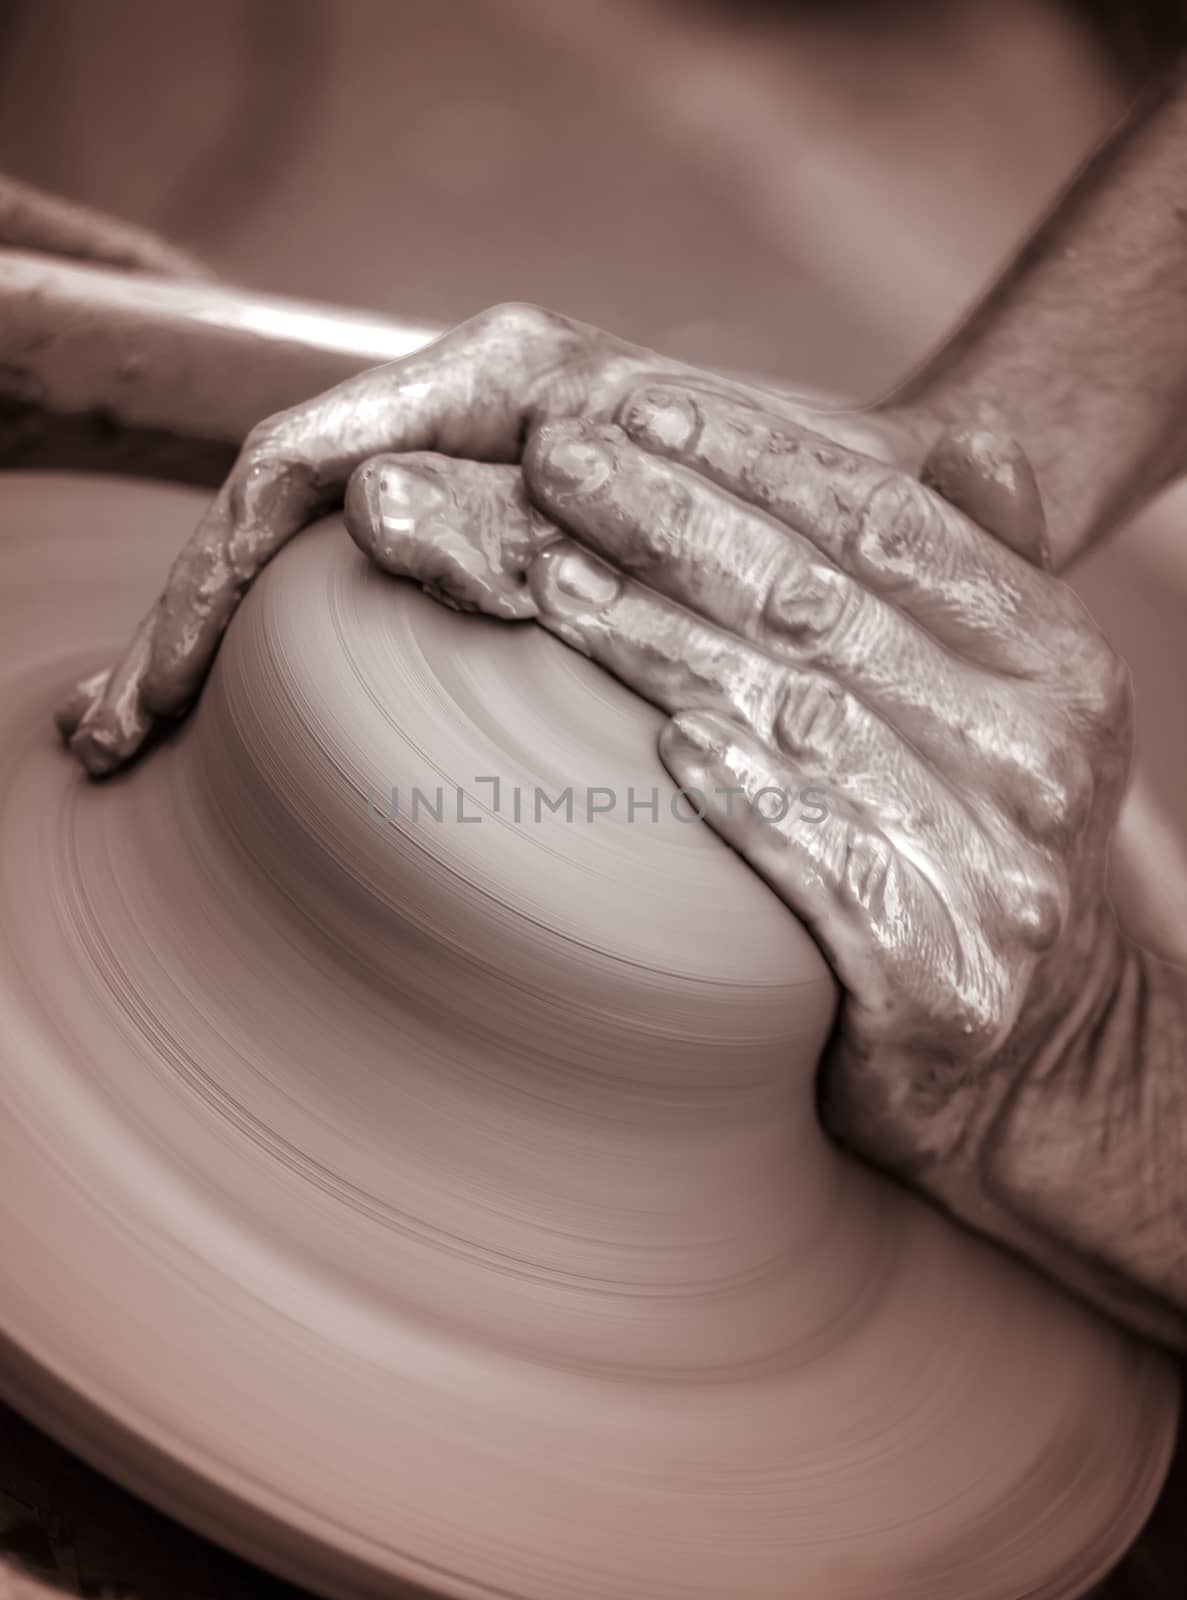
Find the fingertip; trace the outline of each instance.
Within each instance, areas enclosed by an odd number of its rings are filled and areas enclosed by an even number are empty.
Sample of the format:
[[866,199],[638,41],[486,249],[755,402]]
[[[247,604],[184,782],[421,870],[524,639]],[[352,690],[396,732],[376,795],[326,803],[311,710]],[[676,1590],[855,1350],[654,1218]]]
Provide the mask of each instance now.
[[377,470],[374,461],[366,461],[353,471],[348,481],[344,499],[343,516],[346,529],[356,544],[370,557],[378,531],[379,520],[375,498]]
[[68,740],[68,748],[90,776],[97,778],[109,776],[124,764],[132,752],[125,752],[117,735],[100,725],[88,725],[84,722]]
[[697,710],[676,714],[661,731],[659,749],[666,767],[679,781],[703,783],[709,796],[708,813],[715,826],[749,858],[765,842],[781,849],[785,843],[785,823],[794,800],[789,775],[758,736],[747,727],[720,713]]
[[[154,714],[147,709],[142,692],[142,681],[137,672],[131,671],[125,675],[118,671],[110,676],[102,696],[83,717],[68,742],[71,752],[92,776],[106,776],[127,764],[140,750],[154,727]],[[135,667],[142,658],[142,648],[131,665]]]
[[659,754],[672,779],[682,788],[699,795],[701,818],[790,904],[786,875],[789,849],[793,848],[793,828],[788,819],[794,797],[760,741],[747,729],[727,717],[713,712],[694,711],[676,714],[660,731]]
[[570,540],[558,539],[544,548],[534,559],[527,571],[528,589],[543,619],[561,619],[571,622],[593,617],[613,604],[623,592],[624,579],[609,565]]
[[594,493],[610,479],[615,469],[615,446],[622,437],[621,429],[571,418],[562,418],[540,424],[532,431],[524,451],[523,470],[525,482],[543,499]]
[[1041,495],[1031,463],[1018,440],[1006,430],[972,425],[955,427],[945,432],[930,450],[921,472],[921,481],[1013,551],[1044,570],[1051,570],[1052,559]]
[[683,454],[691,448],[699,435],[703,419],[696,401],[686,392],[669,384],[647,384],[631,394],[624,403],[620,415],[623,430],[633,440],[644,448],[659,454]]
[[438,473],[428,470],[423,460],[407,456],[380,455],[363,462],[349,478],[344,503],[344,519],[348,532],[365,554],[389,571],[410,542],[416,539],[421,523],[450,503],[450,489]]

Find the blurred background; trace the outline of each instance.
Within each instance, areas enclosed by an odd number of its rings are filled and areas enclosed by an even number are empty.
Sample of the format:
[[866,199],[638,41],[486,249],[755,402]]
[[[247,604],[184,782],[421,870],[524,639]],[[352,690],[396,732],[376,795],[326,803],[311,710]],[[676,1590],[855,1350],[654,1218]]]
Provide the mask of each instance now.
[[0,165],[18,177],[157,229],[242,283],[448,324],[502,298],[535,301],[700,363],[752,369],[864,396],[893,380],[939,337],[1184,34],[1183,6],[1155,0],[1109,5],[1100,0],[718,0],[174,0],[6,0],[0,8]]
[[[0,0],[0,170],[163,233],[241,284],[448,325],[504,298],[535,301],[698,363],[749,370],[867,400],[895,382],[949,329],[1084,159],[1187,37],[1187,6],[1162,0],[994,0],[412,0]],[[117,1600],[260,1600],[296,1592],[225,1556],[137,1502],[0,1407],[0,1600],[65,1593]],[[1179,679],[1163,670],[1187,605],[1182,512],[1135,529],[1133,570],[1090,563],[1080,585],[1141,677],[1140,715],[1181,735],[1153,744],[1150,765],[1166,795],[1187,793]],[[1143,1600],[1183,1595],[1183,1574],[1144,1545],[1133,1553],[1109,1594]]]

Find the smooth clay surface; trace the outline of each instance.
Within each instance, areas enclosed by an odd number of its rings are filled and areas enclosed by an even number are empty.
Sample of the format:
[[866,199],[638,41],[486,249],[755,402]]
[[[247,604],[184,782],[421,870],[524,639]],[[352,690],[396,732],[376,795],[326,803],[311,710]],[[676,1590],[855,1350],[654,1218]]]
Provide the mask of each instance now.
[[[1154,1500],[1174,1434],[1175,1386],[1170,1367],[896,1188],[836,1154],[815,1126],[811,1080],[837,999],[830,976],[800,926],[704,825],[677,819],[653,743],[658,715],[537,628],[458,616],[370,568],[335,519],[303,534],[273,563],[236,618],[196,715],[125,777],[89,784],[53,738],[51,708],[75,676],[107,660],[155,589],[203,497],[114,481],[12,475],[2,486],[0,862],[0,1325],[7,1396],[114,1474],[217,1537],[304,1582],[343,1595],[419,1593],[526,1600],[1008,1600],[1078,1595],[1115,1560]],[[541,805],[573,786],[573,816]]]

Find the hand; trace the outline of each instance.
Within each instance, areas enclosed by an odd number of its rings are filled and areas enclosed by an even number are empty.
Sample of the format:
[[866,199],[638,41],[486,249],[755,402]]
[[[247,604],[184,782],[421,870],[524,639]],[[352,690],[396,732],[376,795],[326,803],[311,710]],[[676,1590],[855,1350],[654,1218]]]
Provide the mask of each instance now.
[[[1152,1138],[1148,1121],[1180,1122],[1176,1041],[1187,1027],[1182,975],[1151,972],[1120,939],[1103,894],[1105,853],[1126,771],[1130,722],[1128,676],[1068,590],[1027,563],[1050,564],[1038,492],[1024,457],[980,402],[974,427],[947,426],[925,397],[861,413],[821,412],[769,392],[694,373],[548,313],[514,306],[487,313],[414,358],[363,375],[257,429],[121,662],[80,685],[58,718],[77,755],[97,775],[131,759],[159,719],[185,713],[242,593],[273,552],[344,490],[351,533],[386,568],[415,577],[452,605],[538,620],[674,713],[662,751],[679,782],[708,785],[706,816],[814,929],[847,993],[822,1080],[824,1119],[843,1140],[1140,1329],[1181,1345],[1187,1338],[1175,1141]],[[759,791],[805,785],[807,774],[830,800],[824,821],[762,818]]]
[[[452,521],[502,529],[523,560],[537,621],[671,714],[659,746],[668,769],[706,817],[812,930],[844,987],[842,1012],[820,1075],[824,1122],[849,1147],[921,1188],[966,1222],[1019,1249],[1077,1290],[1160,1335],[1172,1326],[1153,1305],[1161,1288],[1120,1262],[1044,1244],[1044,1185],[1079,1187],[1081,1220],[1104,1168],[1091,1148],[1076,1170],[1048,1171],[1049,1151],[1068,1149],[1042,1117],[1024,1143],[1000,1137],[1012,1096],[1034,1097],[1034,1068],[1062,1050],[1087,1073],[1094,1060],[1074,1054],[1110,1005],[1126,953],[1105,895],[1106,850],[1118,813],[1133,741],[1128,673],[1068,587],[1010,549],[918,478],[748,399],[669,381],[627,395],[613,424],[574,419],[533,425],[521,469],[387,458],[362,470],[347,497],[354,537],[396,570],[408,569],[410,546],[440,544],[417,508],[449,505]],[[933,445],[928,478],[1012,521],[1015,542],[1041,546],[1024,466],[1007,445],[949,438]]]
[[[199,691],[225,628],[245,590],[272,555],[316,515],[340,502],[352,471],[379,451],[442,452],[479,461],[518,462],[527,430],[544,419],[574,415],[609,419],[626,393],[649,378],[676,375],[711,392],[759,400],[777,415],[805,419],[831,438],[905,465],[921,458],[923,447],[912,413],[820,413],[766,392],[694,372],[573,321],[531,307],[511,305],[489,310],[412,357],[370,371],[253,429],[226,484],[179,556],[163,592],[114,666],[81,682],[59,710],[58,725],[83,765],[95,776],[116,770],[139,752],[156,723],[183,715]],[[507,616],[531,615],[533,605],[522,584],[527,549],[506,550],[495,528],[476,541],[473,522],[451,520],[449,481],[423,456],[422,467],[438,489],[437,545],[416,545],[414,572],[441,596]],[[387,539],[388,562],[396,568],[408,556]]]

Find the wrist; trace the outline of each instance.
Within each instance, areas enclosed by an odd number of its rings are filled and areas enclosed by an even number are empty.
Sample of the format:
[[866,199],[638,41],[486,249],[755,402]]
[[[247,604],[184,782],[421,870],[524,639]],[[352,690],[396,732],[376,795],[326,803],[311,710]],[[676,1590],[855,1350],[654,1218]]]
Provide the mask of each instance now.
[[1035,1040],[1020,1058],[981,1145],[979,1168],[984,1195],[1027,1246],[1033,1259],[1130,1324],[1178,1346],[1187,1339],[1187,1253],[1182,1232],[1187,1193],[1182,1157],[1187,1130],[1187,976],[1125,939],[1110,918],[1077,974],[1076,996],[1045,1040]]
[[[1187,1263],[1182,1242],[1182,1219],[1187,1201],[1180,1161],[1187,1125],[1176,1091],[1184,1062],[1174,1056],[1175,1038],[1187,1046],[1187,972],[1170,973],[1170,986],[1142,969],[1147,956],[1113,930],[1104,929],[1086,956],[1074,1003],[1011,1049],[985,1080],[982,1103],[963,1147],[922,1174],[921,1189],[962,1224],[1023,1258],[1069,1291],[1139,1335],[1187,1351]],[[1157,1063],[1150,1059],[1152,1030],[1168,1047]],[[1151,985],[1161,1001],[1143,1000]]]
[[1011,1042],[1002,1065],[1002,1090],[987,1112],[978,1146],[979,1171],[988,1190],[1025,1220],[1037,1224],[1044,1211],[1044,1195],[1066,1165],[1059,1153],[1065,1141],[1091,1120],[1105,1126],[1119,1108],[1108,1105],[1105,1075],[1122,1082],[1132,1069],[1137,1043],[1117,1025],[1131,1009],[1122,1001],[1135,982],[1136,948],[1125,938],[1108,905],[1104,904],[1072,956],[1061,959],[1060,970],[1066,981],[1037,996],[1026,1025]]

